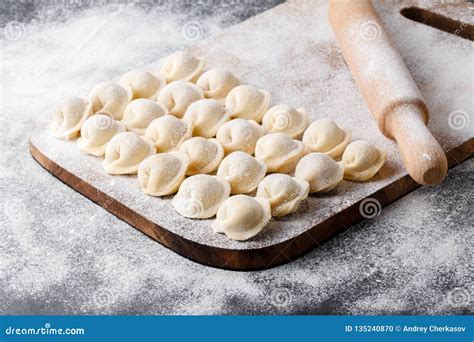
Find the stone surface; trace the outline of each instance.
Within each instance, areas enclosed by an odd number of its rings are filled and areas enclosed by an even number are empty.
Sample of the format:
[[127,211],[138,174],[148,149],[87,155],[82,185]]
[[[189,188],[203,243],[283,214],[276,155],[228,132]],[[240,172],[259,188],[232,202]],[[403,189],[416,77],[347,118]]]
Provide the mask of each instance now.
[[[176,49],[195,42],[196,36],[189,33],[197,32],[198,37],[214,33],[229,25],[272,6],[271,2],[247,2],[238,5],[183,2],[177,5],[163,2],[141,6],[109,4],[57,8],[33,3],[5,4],[9,10],[2,9],[1,67],[0,188],[2,195],[0,211],[0,314],[292,314],[448,314],[471,313],[472,275],[471,243],[472,239],[474,160],[470,160],[451,170],[445,183],[437,187],[419,189],[381,211],[379,216],[365,221],[295,261],[273,269],[255,272],[224,271],[196,264],[164,248],[66,186],[46,172],[29,156],[27,139],[39,116],[45,116],[59,95],[86,93],[91,84],[78,85],[60,73],[66,69],[69,74],[90,72],[92,85],[98,81],[93,69],[105,63],[107,75],[117,75],[135,66],[148,64]],[[14,21],[25,17],[29,20],[24,22]],[[153,36],[154,31],[167,33]],[[185,31],[191,27],[198,31]]]

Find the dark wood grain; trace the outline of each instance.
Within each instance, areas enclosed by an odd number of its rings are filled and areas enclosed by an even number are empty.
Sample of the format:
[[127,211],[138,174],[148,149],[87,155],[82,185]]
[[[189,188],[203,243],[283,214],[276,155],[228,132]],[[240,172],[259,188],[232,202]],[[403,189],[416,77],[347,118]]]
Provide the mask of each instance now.
[[[154,223],[133,210],[62,167],[46,156],[43,152],[30,142],[30,150],[33,157],[47,170],[63,182],[143,233],[184,257],[203,264],[220,268],[236,270],[248,270],[265,269],[291,261],[313,249],[363,219],[360,209],[361,202],[368,197],[375,199],[384,207],[418,187],[411,177],[407,175],[389,183],[384,187],[314,226],[298,236],[269,246],[252,249],[228,249],[206,245],[182,237]],[[233,54],[226,52],[228,39],[237,39],[246,40],[249,34],[266,28],[270,17],[267,12],[259,22],[256,17],[249,20],[241,37],[234,37],[235,33],[220,34],[215,41],[207,42],[214,45],[223,42],[222,52],[211,57],[220,59],[226,58],[227,65],[233,65],[237,68],[244,66]],[[474,138],[463,136],[459,145],[451,149],[447,153],[449,168],[455,166],[473,155],[474,147]],[[279,18],[303,15],[306,11],[290,3],[270,10]],[[432,16],[430,25],[453,33],[447,40],[462,40],[454,29],[456,25],[461,26],[459,21],[451,21],[447,28],[446,22],[432,23],[438,16]],[[410,8],[416,4],[412,1],[403,1],[393,5],[397,14],[403,8]],[[334,58],[327,62],[329,68],[335,73],[346,67],[341,63],[333,63]],[[462,109],[444,104],[446,108],[431,108],[436,114],[445,113],[447,107],[453,110]],[[316,86],[306,80],[300,80],[295,83],[311,87]],[[318,55],[311,49],[311,43],[303,55]],[[331,47],[329,45],[313,44],[318,50]],[[463,24],[462,28],[472,32],[472,28]],[[290,21],[291,25],[298,25],[298,20]],[[245,50],[244,43],[235,45]],[[451,130],[447,136],[452,137],[455,131]],[[460,92],[469,92],[463,87]],[[439,15],[444,15],[441,7]],[[311,3],[305,3],[308,9]],[[334,46],[334,53],[339,53]],[[454,6],[463,6],[462,3]],[[289,58],[293,58],[290,53]]]
[[[173,233],[149,220],[66,170],[48,158],[30,142],[29,146],[31,154],[36,161],[54,176],[72,188],[148,236],[177,253],[187,258],[202,264],[225,269],[240,270],[253,270],[270,268],[291,261],[304,254],[363,219],[359,207],[362,200],[313,227],[304,233],[292,239],[265,248],[237,250],[218,248],[196,243]],[[374,193],[369,197],[377,200],[384,207],[420,186],[407,175]],[[447,152],[449,167],[453,167],[473,155],[474,147],[474,138]]]

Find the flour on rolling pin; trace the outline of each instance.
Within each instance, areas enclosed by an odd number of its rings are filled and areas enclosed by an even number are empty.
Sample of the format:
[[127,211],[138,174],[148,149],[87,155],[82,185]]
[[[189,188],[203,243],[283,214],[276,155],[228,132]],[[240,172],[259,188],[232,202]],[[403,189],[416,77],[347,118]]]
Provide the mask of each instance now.
[[440,183],[444,178],[447,172],[447,161],[442,149],[426,127],[429,115],[427,106],[416,84],[398,52],[390,40],[374,8],[369,0],[359,1],[348,1],[335,0],[330,1],[329,14],[330,23],[335,33],[347,63],[364,98],[381,131],[387,136],[397,141],[403,161],[408,172],[419,184],[432,185]]
[[[387,99],[396,99],[389,102],[399,101],[401,102],[416,101],[422,98],[420,91],[412,79],[410,74],[406,66],[402,61],[398,53],[393,47],[387,37],[381,40],[381,36],[386,34],[376,22],[360,19],[350,25],[345,31],[346,36],[358,46],[350,52],[345,52],[345,55],[350,55],[353,60],[349,65],[353,74],[357,73],[364,83],[369,85],[365,91],[372,91],[373,87],[377,87],[377,91],[373,93],[372,105],[377,113],[376,119],[379,126],[383,128],[383,113],[386,111]],[[353,64],[366,66],[359,70],[352,67]]]
[[[153,222],[180,236],[203,245],[240,250],[263,248],[304,235],[318,224],[344,211],[349,206],[383,189],[389,193],[390,201],[408,190],[404,186],[406,178],[396,144],[391,140],[383,138],[367,111],[347,68],[327,22],[327,5],[323,2],[289,2],[198,44],[195,52],[209,61],[209,67],[224,65],[248,83],[261,87],[271,92],[274,104],[291,99],[291,103],[307,108],[311,121],[327,117],[346,127],[359,127],[353,130],[353,140],[365,139],[386,150],[389,156],[389,162],[371,182],[365,184],[343,181],[334,196],[311,196],[291,218],[270,221],[267,232],[245,243],[230,240],[209,230],[209,222],[204,220],[195,221],[181,217],[171,208],[171,198],[144,198],[134,179],[123,176],[112,177],[104,174],[100,162],[92,157],[80,155],[72,142],[64,142],[60,144],[39,128],[32,140],[35,146],[59,165]],[[468,65],[467,59],[472,43],[408,20],[399,15],[400,4],[377,4],[377,9],[432,110],[431,128],[447,152],[466,145],[472,134],[467,130],[473,126],[465,125],[459,131],[448,127],[447,115],[454,110],[469,111],[470,96],[466,90],[471,85],[463,74]],[[94,61],[100,71],[92,78],[89,72],[80,72],[67,66],[62,67],[60,84],[62,89],[74,89],[76,93],[85,93],[98,81],[107,80],[127,70],[132,64],[124,55],[119,55],[120,67],[101,68],[104,54]],[[41,111],[50,111],[50,106],[46,102],[57,96],[46,96],[57,93],[50,90],[37,100]],[[150,45],[160,45],[161,42],[146,40],[143,56],[134,56],[133,60],[149,60]],[[29,75],[22,74],[20,67],[14,79],[28,90]],[[116,46],[116,40],[103,42],[109,56],[109,46]],[[121,19],[121,24],[127,33],[133,25]],[[127,47],[135,36],[123,34]],[[21,49],[30,50],[39,46],[22,44]],[[429,154],[421,154],[418,158],[425,160],[433,159]],[[94,55],[85,56],[92,65]],[[129,53],[141,51],[138,47]],[[393,194],[403,187],[402,193]],[[34,120],[44,121],[42,116]],[[451,63],[455,59],[460,63]]]

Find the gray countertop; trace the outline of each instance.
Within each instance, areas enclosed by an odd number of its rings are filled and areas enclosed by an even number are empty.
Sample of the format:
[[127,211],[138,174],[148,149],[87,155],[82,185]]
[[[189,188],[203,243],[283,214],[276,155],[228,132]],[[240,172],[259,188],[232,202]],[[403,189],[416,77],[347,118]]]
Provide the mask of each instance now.
[[[91,73],[91,83],[96,82],[94,70],[100,63],[107,65],[111,74],[119,74],[133,66],[148,64],[175,49],[273,6],[274,2],[198,2],[183,2],[176,4],[159,2],[140,5],[97,4],[88,2],[78,6],[56,7],[28,2],[5,2],[0,5],[3,33],[0,42],[2,54],[0,138],[0,186],[2,197],[0,240],[0,314],[343,314],[472,314],[472,244],[474,220],[473,203],[474,159],[469,160],[451,170],[445,183],[433,188],[420,188],[382,210],[379,216],[366,220],[293,262],[266,271],[238,272],[215,269],[192,262],[163,247],[57,180],[38,165],[28,154],[27,140],[38,116],[44,116],[58,95],[73,92],[61,86],[68,83],[61,74],[62,69]],[[133,38],[126,34],[137,25],[141,25]],[[152,36],[155,31],[166,34]]]

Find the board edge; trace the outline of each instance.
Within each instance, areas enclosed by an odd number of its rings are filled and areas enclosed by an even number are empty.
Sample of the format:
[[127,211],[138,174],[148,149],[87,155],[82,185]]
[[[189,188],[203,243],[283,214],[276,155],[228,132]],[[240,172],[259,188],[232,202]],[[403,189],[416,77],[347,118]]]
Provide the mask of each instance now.
[[[375,192],[333,216],[322,221],[305,232],[288,240],[272,245],[260,248],[240,250],[236,249],[227,249],[200,244],[180,236],[152,222],[60,166],[46,156],[29,139],[29,149],[32,156],[43,168],[67,185],[144,234],[176,253],[188,259],[204,265],[229,270],[249,271],[267,269],[287,263],[298,258],[364,219],[360,209],[361,202],[368,198],[378,201],[380,208],[385,207],[420,186],[408,174],[385,187]],[[474,138],[471,139],[447,152],[447,156],[449,168],[453,167],[472,156],[474,151]]]

